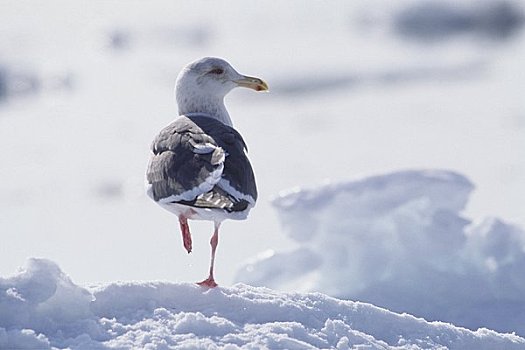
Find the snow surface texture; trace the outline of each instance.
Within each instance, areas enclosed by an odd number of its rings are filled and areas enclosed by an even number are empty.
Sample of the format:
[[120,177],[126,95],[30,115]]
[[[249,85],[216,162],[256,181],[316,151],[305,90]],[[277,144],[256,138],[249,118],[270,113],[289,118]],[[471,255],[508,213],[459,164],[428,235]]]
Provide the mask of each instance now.
[[515,335],[498,333],[485,329],[474,332],[448,324],[438,322],[430,323],[406,314],[401,315],[364,303],[338,300],[318,293],[307,294],[285,293],[239,284],[229,288],[204,289],[196,285],[161,282],[131,282],[113,283],[85,289],[77,285],[52,261],[41,259],[30,259],[25,268],[12,277],[0,278],[0,349],[49,349],[60,348],[85,349],[132,348],[149,349],[190,348],[212,349],[216,348],[235,349],[241,348],[300,349],[326,348],[353,349],[525,349],[525,339]]
[[274,200],[287,235],[298,243],[297,250],[281,252],[267,251],[247,263],[238,273],[236,280],[251,284],[296,291],[318,291],[334,296],[368,302],[398,312],[405,312],[431,320],[440,320],[471,328],[486,327],[500,331],[525,334],[525,234],[523,230],[494,218],[475,223],[460,215],[474,187],[466,178],[456,173],[444,171],[404,171],[357,181],[323,185],[312,189],[297,189],[284,193]]

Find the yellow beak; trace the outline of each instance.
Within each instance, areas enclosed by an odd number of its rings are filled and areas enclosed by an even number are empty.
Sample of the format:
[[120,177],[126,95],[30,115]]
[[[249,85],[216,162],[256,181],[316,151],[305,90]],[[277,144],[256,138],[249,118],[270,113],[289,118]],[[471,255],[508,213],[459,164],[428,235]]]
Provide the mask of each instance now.
[[252,89],[256,91],[269,91],[269,88],[267,83],[261,79],[259,78],[247,76],[243,76],[242,78],[234,81],[238,86],[244,87]]

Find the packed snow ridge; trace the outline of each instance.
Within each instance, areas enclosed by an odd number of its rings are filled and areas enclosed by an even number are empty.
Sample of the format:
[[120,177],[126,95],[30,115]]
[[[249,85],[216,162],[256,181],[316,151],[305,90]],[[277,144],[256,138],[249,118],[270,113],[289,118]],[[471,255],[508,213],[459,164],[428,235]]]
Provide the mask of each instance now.
[[485,327],[502,332],[525,334],[525,231],[495,218],[490,218],[476,222],[461,216],[474,187],[468,179],[454,172],[433,170],[429,171],[404,171],[352,181],[327,184],[309,189],[295,189],[281,194],[274,202],[287,235],[298,243],[292,251],[263,252],[238,271],[237,280],[246,283],[284,290],[321,292],[341,298],[364,301],[398,312],[405,312],[430,320],[444,321],[474,329]]
[[406,314],[398,314],[364,303],[340,300],[317,293],[306,294],[277,292],[270,289],[239,284],[229,287],[206,289],[193,284],[180,284],[165,282],[121,282],[86,288],[77,285],[52,261],[41,259],[30,259],[25,267],[12,277],[0,278],[0,349],[168,349],[187,348],[198,349],[265,349],[310,349],[319,348],[354,349],[525,349],[525,339],[512,334],[501,334],[483,328],[475,332],[449,324],[436,322],[431,323]]

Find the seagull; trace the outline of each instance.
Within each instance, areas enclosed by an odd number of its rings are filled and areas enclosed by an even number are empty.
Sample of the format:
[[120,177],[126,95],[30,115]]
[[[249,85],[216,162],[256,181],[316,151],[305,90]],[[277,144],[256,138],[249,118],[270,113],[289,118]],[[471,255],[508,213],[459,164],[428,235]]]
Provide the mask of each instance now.
[[224,103],[224,97],[235,87],[244,87],[259,91],[268,91],[268,84],[261,79],[240,74],[225,60],[213,57],[204,57],[185,66],[176,79],[175,94],[179,115],[173,122],[160,131],[154,140],[151,147],[152,153],[146,174],[148,196],[161,206],[178,217],[184,248],[189,254],[192,250],[192,240],[188,220],[206,220],[214,222],[214,231],[210,241],[211,249],[211,260],[208,278],[197,284],[204,287],[213,288],[217,286],[214,277],[214,268],[215,254],[218,243],[220,225],[225,219],[244,220],[257,200],[257,190],[254,174],[250,163],[246,155],[247,147],[240,133],[233,128],[232,121]]

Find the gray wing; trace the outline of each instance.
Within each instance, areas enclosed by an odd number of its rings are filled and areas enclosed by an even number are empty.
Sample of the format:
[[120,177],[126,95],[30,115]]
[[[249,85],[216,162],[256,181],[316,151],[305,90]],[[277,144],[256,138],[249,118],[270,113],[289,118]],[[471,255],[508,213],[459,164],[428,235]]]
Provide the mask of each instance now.
[[154,155],[148,168],[147,178],[152,187],[154,199],[174,202],[196,207],[222,209],[230,212],[235,211],[242,211],[255,204],[257,197],[256,183],[251,165],[245,153],[246,145],[240,134],[234,129],[212,118],[204,116],[180,117],[163,130],[155,140],[152,147]]
[[151,186],[151,192],[155,201],[162,200],[166,201],[171,199],[175,202],[183,200],[192,200],[203,193],[209,192],[220,179],[224,165],[225,154],[223,149],[218,146],[213,139],[188,118],[181,117],[163,129],[152,143],[152,156],[146,174],[147,181]]

